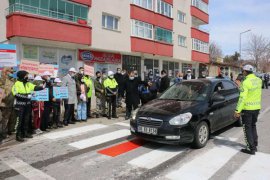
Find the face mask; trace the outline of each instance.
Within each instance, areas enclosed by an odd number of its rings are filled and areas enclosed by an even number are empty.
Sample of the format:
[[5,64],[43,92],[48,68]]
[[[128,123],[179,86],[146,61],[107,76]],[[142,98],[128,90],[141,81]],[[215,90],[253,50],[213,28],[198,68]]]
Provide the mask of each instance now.
[[113,79],[115,77],[112,75],[108,77],[111,79]]
[[135,77],[129,77],[130,80],[134,80]]
[[83,78],[81,81],[83,84],[85,82]]
[[183,77],[179,77],[179,79],[183,79]]
[[121,71],[117,71],[118,74],[121,74]]
[[192,73],[188,73],[186,74],[190,76],[191,74]]
[[84,71],[80,71],[80,74],[84,74]]
[[104,74],[103,77],[104,78],[108,77]]
[[126,73],[123,72],[120,74],[124,75]]
[[62,87],[62,83],[56,83],[56,86],[60,87],[61,85]]

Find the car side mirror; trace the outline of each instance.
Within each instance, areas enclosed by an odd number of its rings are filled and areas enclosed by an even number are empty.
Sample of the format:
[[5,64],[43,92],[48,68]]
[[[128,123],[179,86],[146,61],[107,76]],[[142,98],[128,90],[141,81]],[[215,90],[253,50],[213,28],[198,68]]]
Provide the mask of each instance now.
[[225,97],[222,95],[218,93],[215,93],[212,97],[212,102],[220,102],[225,100]]

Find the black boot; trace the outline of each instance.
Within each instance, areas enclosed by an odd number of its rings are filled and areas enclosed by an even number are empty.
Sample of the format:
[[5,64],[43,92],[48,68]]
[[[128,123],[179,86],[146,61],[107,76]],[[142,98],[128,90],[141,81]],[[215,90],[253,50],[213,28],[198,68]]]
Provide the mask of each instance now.
[[241,152],[252,155],[255,155],[255,150],[241,149]]
[[27,138],[33,138],[33,136],[32,135],[27,133],[27,135],[26,133],[24,137]]
[[24,142],[24,140],[20,135],[16,135],[16,141],[20,142]]

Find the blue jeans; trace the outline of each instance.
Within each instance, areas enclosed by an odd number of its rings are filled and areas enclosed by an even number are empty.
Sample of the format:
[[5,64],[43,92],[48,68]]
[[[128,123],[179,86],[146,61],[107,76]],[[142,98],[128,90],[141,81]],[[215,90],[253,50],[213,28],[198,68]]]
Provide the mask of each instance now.
[[87,111],[86,113],[87,107],[86,102],[80,102],[78,103],[77,112],[77,120],[87,120]]

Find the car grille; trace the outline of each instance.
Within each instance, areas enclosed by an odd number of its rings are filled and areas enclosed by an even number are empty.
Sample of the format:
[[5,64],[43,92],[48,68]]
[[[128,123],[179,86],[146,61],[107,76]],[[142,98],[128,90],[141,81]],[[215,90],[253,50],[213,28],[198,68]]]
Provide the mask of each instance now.
[[155,128],[161,127],[162,123],[163,125],[163,120],[153,118],[147,117],[139,117],[137,123],[139,126],[155,127],[157,127]]

